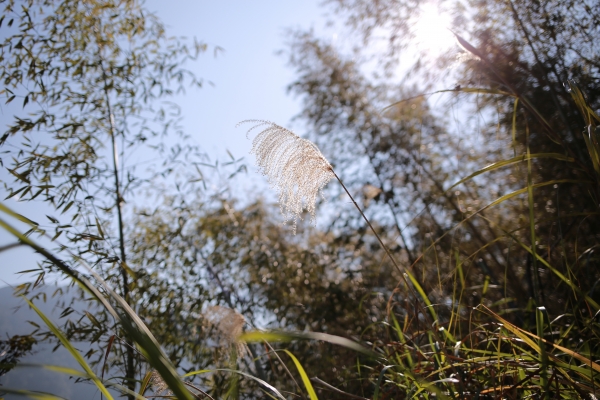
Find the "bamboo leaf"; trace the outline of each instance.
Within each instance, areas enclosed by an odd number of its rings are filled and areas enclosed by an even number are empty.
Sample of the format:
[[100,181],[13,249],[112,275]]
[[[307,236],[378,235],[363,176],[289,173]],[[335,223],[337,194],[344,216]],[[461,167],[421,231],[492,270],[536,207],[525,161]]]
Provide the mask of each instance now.
[[39,225],[37,222],[33,221],[28,218],[11,210],[7,207],[4,204],[0,203],[0,211],[1,211],[19,220],[20,221],[25,223],[33,227],[37,227]]

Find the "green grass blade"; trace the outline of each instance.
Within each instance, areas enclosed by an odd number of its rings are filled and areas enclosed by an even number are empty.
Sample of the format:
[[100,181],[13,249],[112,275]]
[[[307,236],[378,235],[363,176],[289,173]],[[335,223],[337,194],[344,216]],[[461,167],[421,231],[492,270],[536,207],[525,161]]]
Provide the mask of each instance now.
[[[15,365],[14,364],[14,368],[40,368],[48,370],[54,372],[65,374],[71,376],[75,376],[88,379],[93,378],[84,372],[68,367],[61,366],[55,365],[43,364],[23,363],[19,363]],[[106,382],[101,379],[104,385],[108,388],[113,388],[125,394],[129,394],[134,395],[136,399],[142,400],[147,399],[139,394],[133,392],[126,387],[118,384],[110,382]],[[6,366],[4,364],[0,364],[0,367]]]
[[36,392],[27,390],[19,389],[13,389],[2,386],[0,391],[5,393],[10,394],[27,397],[31,399],[38,400],[66,400],[65,398],[54,395],[48,393],[40,392]]
[[512,139],[513,150],[516,154],[516,136],[517,126],[516,122],[517,118],[517,114],[519,98],[517,97],[516,96],[513,108],[512,131],[511,129]]
[[526,149],[527,159],[527,187],[528,201],[531,248],[533,256],[532,269],[532,279],[534,288],[534,299],[537,304],[540,300],[540,287],[539,276],[537,272],[536,243],[535,220],[534,205],[532,171],[532,165],[530,155],[529,136],[529,132],[527,128],[527,145]]
[[367,348],[354,341],[342,337],[324,333],[306,332],[288,332],[270,331],[266,332],[256,331],[251,331],[243,334],[239,337],[240,340],[248,342],[260,342],[264,341],[275,342],[286,342],[298,339],[323,341],[345,347],[373,358],[380,358],[383,356]]
[[285,353],[288,354],[295,364],[301,376],[303,382],[311,399],[312,400],[318,400],[318,398],[310,380],[301,364],[297,358],[288,350],[284,350]]
[[563,183],[572,183],[577,184],[590,183],[592,182],[586,181],[566,179],[561,179],[559,180],[555,180],[532,184],[531,187],[526,187],[515,191],[505,195],[497,199],[481,209],[477,212],[483,211],[516,196],[521,194],[528,193],[529,190],[545,186]]
[[[131,339],[135,341],[141,352],[147,359],[150,365],[159,373],[174,395],[181,399],[194,400],[192,395],[181,381],[175,369],[152,334],[130,306],[103,281],[101,277],[97,274],[80,258],[78,260],[94,277],[104,288],[113,300],[117,302],[125,313],[118,313],[109,302],[88,279],[81,275],[78,271],[74,270],[44,248],[20,232],[5,221],[0,218],[0,226],[45,257],[79,285],[82,289],[94,296],[121,324]],[[7,207],[2,207],[0,211],[6,212]]]
[[432,304],[424,290],[421,286],[418,281],[411,272],[407,270],[405,274],[409,279],[417,291],[422,300],[424,301],[428,310],[432,316],[433,321],[438,321],[438,317],[436,312]]
[[178,399],[182,399],[193,400],[193,395],[188,391],[178,375],[176,370],[154,336],[143,322],[124,299],[116,293],[105,283],[103,279],[81,260],[81,262],[108,293],[112,299],[116,301],[125,314],[117,313],[121,324],[129,336],[137,345],[140,351],[145,357],[148,362],[160,375],[169,388]]
[[505,80],[503,74],[500,73],[495,65],[479,50],[473,46],[458,34],[454,33],[454,34],[461,46],[471,53],[480,58],[500,80],[511,91],[513,96],[519,99],[523,104],[544,126],[550,134],[549,138],[559,144],[556,138],[556,134],[552,124],[543,116],[529,99],[521,95],[513,85],[509,81]]
[[21,296],[38,315],[55,335],[72,356],[75,359],[98,388],[108,399],[112,400],[113,398],[107,389],[101,381],[95,374],[83,357],[73,346],[70,342],[64,335],[45,314],[38,309],[31,301],[24,296]]
[[516,237],[509,232],[504,231],[505,234],[510,237],[518,244],[524,249],[534,256],[537,260],[547,268],[561,280],[565,283],[574,291],[580,296],[584,297],[587,302],[594,307],[596,313],[600,309],[600,305],[586,293],[583,292],[573,281],[569,279],[545,260],[537,254],[532,251],[530,247],[525,244]]
[[388,369],[397,366],[395,365],[386,365],[388,366],[384,366],[380,372],[373,396],[373,400],[379,400],[380,389],[385,373]]
[[586,357],[574,351],[553,343],[549,342],[535,334],[526,331],[514,325],[497,314],[487,307],[481,304],[476,307],[484,311],[483,312],[493,317],[502,323],[504,328],[517,336],[537,352],[540,354],[541,350],[537,343],[540,341],[578,360],[584,364],[579,367],[584,365],[592,369],[597,372],[600,372],[600,365]]
[[[24,363],[20,362],[12,367],[17,368],[41,368],[46,369],[50,371],[61,373],[72,376],[82,377],[83,378],[92,378],[87,374],[79,370],[72,368],[54,365],[44,364],[40,364]],[[4,367],[10,364],[0,364],[0,367]]]
[[548,378],[548,356],[546,352],[544,340],[544,317],[545,307],[537,307],[535,311],[536,313],[536,326],[537,334],[540,339],[538,343],[540,349],[541,361],[541,367],[540,376],[542,388],[544,393],[543,398],[547,398],[548,388],[549,383]]
[[[406,344],[406,340],[403,332],[402,329],[399,324],[395,315],[391,312],[390,311],[390,316],[394,330],[401,344]],[[409,366],[411,369],[414,365],[414,362],[410,353],[410,352],[407,347],[405,347],[404,352],[405,355]],[[404,369],[404,365],[400,365],[403,367]]]
[[207,369],[202,369],[204,370],[200,370],[192,371],[183,375],[184,379],[186,377],[203,374],[216,371],[217,370]]
[[140,395],[144,395],[144,394],[148,387],[152,376],[152,370],[149,370],[146,374],[143,380],[138,393]]
[[273,386],[269,384],[263,380],[252,375],[239,370],[225,369],[217,369],[211,370],[206,369],[202,370],[192,371],[183,375],[184,378],[196,375],[212,372],[221,371],[228,372],[240,375],[252,379],[272,392],[281,400],[286,400],[280,392]]
[[437,94],[453,92],[454,93],[462,92],[467,93],[484,94],[499,95],[504,96],[515,97],[514,95],[508,92],[496,89],[485,88],[469,87],[458,87],[460,88],[447,89],[439,90],[434,92],[426,93],[421,94],[400,100],[389,105],[382,109],[382,113],[392,108],[404,103],[421,98]]
[[460,180],[447,189],[446,188],[446,192],[451,190],[461,184],[472,179],[473,178],[486,172],[492,171],[506,166],[521,162],[528,161],[535,159],[541,159],[546,158],[553,159],[561,161],[570,162],[574,162],[574,159],[563,155],[558,153],[533,153],[535,154],[530,154],[514,157],[510,159],[499,161],[491,164],[479,170]]

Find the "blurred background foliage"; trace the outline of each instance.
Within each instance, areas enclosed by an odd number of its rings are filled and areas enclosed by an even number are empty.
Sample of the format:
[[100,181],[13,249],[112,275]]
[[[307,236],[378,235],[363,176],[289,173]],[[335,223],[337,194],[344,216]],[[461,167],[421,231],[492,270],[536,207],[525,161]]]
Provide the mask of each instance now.
[[[50,217],[55,233],[32,229],[31,236],[49,234],[56,252],[75,269],[82,258],[135,310],[162,345],[171,362],[183,372],[224,367],[246,371],[285,392],[305,396],[280,357],[267,342],[249,344],[249,356],[226,355],[202,320],[206,307],[220,305],[234,309],[246,318],[246,328],[327,333],[356,340],[378,351],[389,364],[402,364],[402,379],[382,362],[357,358],[356,352],[324,342],[298,341],[272,346],[289,349],[321,384],[318,393],[324,397],[410,398],[421,380],[441,382],[418,391],[422,397],[440,390],[459,398],[496,397],[495,387],[507,387],[509,398],[552,395],[589,396],[597,383],[592,372],[560,373],[558,357],[570,357],[563,351],[554,354],[552,371],[546,353],[561,345],[592,360],[598,359],[598,307],[599,185],[597,119],[600,97],[598,38],[600,2],[590,1],[479,0],[441,1],[438,6],[452,16],[452,31],[461,43],[438,55],[410,45],[423,2],[419,0],[332,0],[323,4],[355,45],[339,45],[310,31],[289,30],[289,47],[283,51],[296,75],[288,90],[303,101],[299,117],[307,133],[333,166],[403,268],[413,273],[435,310],[438,320],[430,321],[419,306],[424,300],[408,288],[339,186],[330,183],[319,211],[317,228],[301,222],[297,236],[282,221],[277,208],[260,197],[240,199],[206,189],[204,182],[219,176],[177,128],[178,114],[166,111],[170,94],[201,83],[181,66],[204,50],[204,45],[168,39],[160,22],[134,1],[6,2],[3,23],[20,27],[2,43],[3,95],[10,101],[36,104],[32,116],[17,116],[2,138],[2,163],[12,177],[3,181],[7,195],[51,205],[62,217]],[[94,366],[119,377],[132,391],[139,387],[149,366],[111,315],[99,306],[76,311],[65,305],[61,326],[70,339],[92,342],[97,347],[87,354]],[[467,355],[489,352],[489,342],[520,333],[517,327],[547,339],[538,346],[539,360],[509,340],[495,349],[495,355],[520,354],[521,366],[496,368],[497,377],[475,361],[466,364]],[[262,397],[256,380],[239,384],[227,371],[195,376],[193,381],[214,397]],[[35,343],[17,336],[0,343],[9,349],[6,363],[12,364]],[[136,170],[126,156],[135,149],[159,160],[150,171]],[[27,295],[54,267],[51,261],[42,263],[33,284],[17,288]],[[244,171],[234,159],[223,171],[232,176]],[[182,139],[171,149],[162,140],[170,134]],[[48,332],[37,331],[36,340],[52,340]],[[235,185],[235,177],[218,185]]]

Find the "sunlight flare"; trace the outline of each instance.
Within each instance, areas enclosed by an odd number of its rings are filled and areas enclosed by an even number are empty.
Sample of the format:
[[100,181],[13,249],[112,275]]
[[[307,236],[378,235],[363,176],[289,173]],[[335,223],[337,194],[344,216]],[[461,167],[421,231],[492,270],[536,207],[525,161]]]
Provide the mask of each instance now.
[[452,47],[456,42],[454,35],[450,30],[452,21],[450,14],[442,8],[428,1],[420,7],[420,13],[413,26],[412,31],[415,39],[415,43],[420,50],[430,53],[440,53]]

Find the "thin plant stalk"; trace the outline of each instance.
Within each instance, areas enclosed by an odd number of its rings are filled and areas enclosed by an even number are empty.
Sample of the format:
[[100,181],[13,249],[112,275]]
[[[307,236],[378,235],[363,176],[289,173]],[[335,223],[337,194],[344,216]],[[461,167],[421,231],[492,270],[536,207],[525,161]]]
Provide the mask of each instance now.
[[[119,262],[123,288],[123,297],[128,304],[130,303],[128,273],[126,265],[126,258],[125,241],[123,225],[122,208],[123,199],[120,188],[118,161],[118,151],[116,141],[116,129],[108,89],[107,75],[105,71],[101,54],[100,57],[100,64],[103,73],[104,87],[104,93],[106,101],[112,148],[113,168],[115,191],[115,205],[117,212],[118,231],[119,237],[120,261]],[[126,340],[126,373],[127,387],[133,392],[136,386],[135,375],[135,365],[133,347],[133,342],[128,337]],[[129,394],[128,399],[133,400],[133,396]]]
[[[415,298],[420,297],[425,301],[433,318],[434,322],[437,320],[437,315],[421,286],[414,276],[407,270],[402,268],[393,256],[388,248],[383,242],[381,238],[377,233],[371,223],[339,177],[331,167],[331,172],[340,184],[371,230],[377,239],[379,243],[394,266],[400,273],[407,287],[412,291]],[[419,296],[415,291],[415,289],[411,286],[406,278],[407,275],[410,280],[419,293]],[[425,315],[425,311],[421,309],[421,312]],[[419,302],[418,304],[419,308],[422,308]]]
[[[293,221],[293,232],[296,233],[296,222],[305,208],[311,215],[311,220],[315,222],[315,205],[318,194],[331,179],[335,177],[348,195],[377,239],[394,266],[400,273],[404,282],[416,298],[421,297],[428,307],[434,322],[437,320],[437,315],[422,287],[414,276],[408,270],[401,268],[370,222],[330,164],[314,143],[297,135],[288,129],[267,120],[245,120],[237,124],[251,123],[255,124],[247,132],[247,137],[254,129],[263,128],[253,139],[251,153],[256,155],[258,166],[263,174],[268,177],[268,181],[278,192],[281,211],[285,218]],[[420,311],[427,315],[419,303]],[[408,283],[407,275],[413,286]]]

